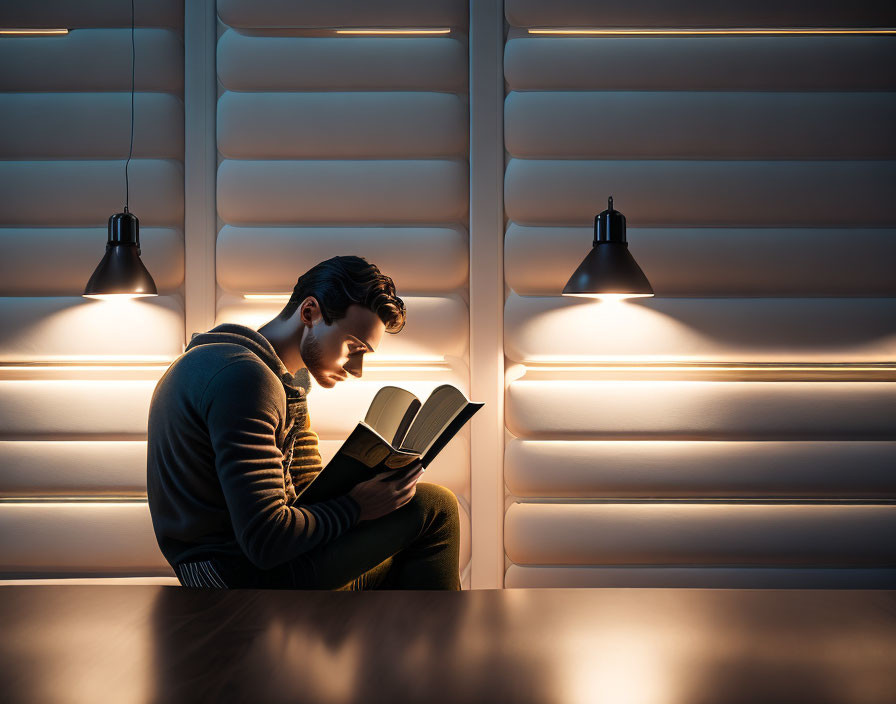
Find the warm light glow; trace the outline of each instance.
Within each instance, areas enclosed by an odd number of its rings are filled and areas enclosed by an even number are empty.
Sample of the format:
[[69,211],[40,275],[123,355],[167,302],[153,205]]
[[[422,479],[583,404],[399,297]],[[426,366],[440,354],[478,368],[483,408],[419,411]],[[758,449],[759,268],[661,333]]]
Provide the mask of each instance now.
[[389,29],[363,28],[361,29],[342,29],[336,30],[336,34],[355,35],[442,35],[449,34],[451,30],[449,28],[439,29]]
[[0,497],[0,504],[32,504],[37,503],[64,506],[72,503],[85,504],[130,506],[136,504],[147,504],[146,494],[135,493],[131,495],[97,496],[70,495],[32,496]]
[[6,363],[6,367],[15,369],[36,367],[45,369],[49,366],[70,368],[74,365],[84,365],[94,369],[96,365],[104,365],[117,369],[124,365],[139,365],[142,370],[148,365],[170,364],[173,360],[171,356],[155,355],[66,355],[39,360],[34,360],[26,362]]
[[82,294],[82,297],[90,298],[99,300],[116,301],[120,301],[140,298],[153,297],[157,296],[157,294],[142,293],[124,293],[120,294]]
[[641,28],[637,29],[529,29],[528,34],[545,35],[615,36],[642,35],[818,35],[886,35],[896,34],[896,29],[848,29],[832,28],[748,29],[721,28],[709,29],[690,29],[686,28],[648,29]]
[[387,365],[394,364],[446,364],[445,356],[439,355],[397,355],[393,356],[376,353],[372,353],[367,356],[365,361],[369,364]]
[[169,365],[77,365],[55,364],[36,364],[32,365],[22,365],[16,366],[0,365],[0,372],[17,371],[24,369],[29,369],[50,370],[57,371],[61,370],[66,371],[165,371]]
[[632,365],[611,363],[575,364],[567,364],[559,362],[536,364],[531,363],[524,365],[527,370],[549,370],[553,372],[574,371],[679,371],[686,370],[709,371],[861,371],[873,371],[893,373],[896,369],[896,364],[866,365],[858,364],[852,365],[820,363],[816,365],[784,364],[763,364],[759,363],[751,365],[733,364],[729,365],[714,363],[685,363]]
[[443,365],[434,364],[430,365],[411,366],[401,365],[377,365],[369,363],[365,365],[365,371],[411,372],[421,372],[444,371],[449,371],[452,369],[447,364]]
[[631,298],[653,297],[655,294],[613,293],[592,294],[580,293],[564,293],[563,296],[598,299],[599,300],[609,302],[616,302]]
[[287,302],[290,298],[292,294],[244,294],[243,298],[247,300],[270,301],[278,301]]
[[50,29],[43,29],[30,28],[26,29],[0,29],[0,35],[40,36],[49,35],[64,35],[69,33],[68,28]]

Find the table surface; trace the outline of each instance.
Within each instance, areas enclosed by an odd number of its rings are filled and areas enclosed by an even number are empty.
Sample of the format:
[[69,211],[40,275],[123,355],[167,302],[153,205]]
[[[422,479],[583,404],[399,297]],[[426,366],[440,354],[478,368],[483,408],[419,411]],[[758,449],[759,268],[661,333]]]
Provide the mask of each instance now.
[[417,591],[341,592],[185,589],[175,586],[0,586],[0,674],[4,701],[65,702],[271,701],[376,702],[593,702],[626,703],[777,702],[896,702],[896,591],[860,590],[594,589],[516,589],[455,592]]

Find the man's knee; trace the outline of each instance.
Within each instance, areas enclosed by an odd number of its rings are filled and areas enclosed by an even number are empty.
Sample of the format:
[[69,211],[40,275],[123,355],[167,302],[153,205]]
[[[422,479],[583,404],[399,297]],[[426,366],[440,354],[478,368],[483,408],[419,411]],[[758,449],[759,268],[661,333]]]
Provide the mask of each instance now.
[[417,482],[415,489],[415,494],[409,503],[415,504],[416,508],[423,513],[425,518],[447,524],[454,530],[459,530],[459,512],[457,496],[450,489],[438,484],[423,482]]

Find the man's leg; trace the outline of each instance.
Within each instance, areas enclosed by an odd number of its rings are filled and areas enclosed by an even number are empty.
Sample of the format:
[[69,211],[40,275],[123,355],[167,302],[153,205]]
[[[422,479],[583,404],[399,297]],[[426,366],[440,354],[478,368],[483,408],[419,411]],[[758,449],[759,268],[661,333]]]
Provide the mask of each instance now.
[[360,523],[351,530],[325,545],[303,554],[289,563],[294,588],[359,590],[364,589],[436,589],[459,590],[459,517],[457,500],[453,492],[437,484],[418,482],[414,497],[405,505],[381,518]]

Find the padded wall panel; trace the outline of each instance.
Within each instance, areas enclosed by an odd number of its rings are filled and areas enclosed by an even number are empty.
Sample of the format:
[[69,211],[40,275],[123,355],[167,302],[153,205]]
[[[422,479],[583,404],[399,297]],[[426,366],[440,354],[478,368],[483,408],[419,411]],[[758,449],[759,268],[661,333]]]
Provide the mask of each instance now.
[[[399,39],[384,37],[312,37],[252,36],[229,29],[219,38],[217,65],[218,76],[224,89],[234,91],[296,91],[409,90],[465,92],[467,83],[467,50],[464,43],[452,37],[403,37]],[[314,71],[296,71],[295,66],[315,66]]]
[[688,439],[819,440],[896,440],[896,384],[885,382],[784,382],[646,381],[520,381],[512,382],[506,393],[506,426],[515,436],[533,439]]
[[[799,0],[763,0],[746,3],[719,3],[714,0],[686,0],[670,4],[661,0],[639,0],[620,3],[603,0],[553,0],[549,3],[539,0],[505,0],[505,13],[510,24],[519,27],[646,27],[802,27],[807,25],[807,6]],[[888,26],[896,23],[896,11],[890,3],[867,0],[846,4],[837,0],[817,0],[811,4],[811,25],[825,27]]]
[[90,381],[10,380],[0,382],[0,438],[5,440],[28,439],[74,439],[69,436],[85,436],[84,439],[120,439],[137,440],[146,437],[149,405],[156,381],[128,381],[94,380]]
[[[896,44],[885,35],[650,35],[660,28],[891,27],[896,9],[873,1],[852,8],[826,1],[807,10],[795,2],[722,5],[698,0],[675,4],[508,0],[504,7],[510,24],[505,47],[505,210],[509,221],[505,242],[505,282],[513,289],[505,304],[505,352],[510,360],[533,366],[519,381],[510,373],[505,399],[506,487],[532,502],[512,505],[506,513],[505,546],[511,565],[507,585],[571,586],[812,587],[880,586],[896,576],[896,553],[880,537],[891,529],[896,388],[874,363],[890,363],[896,350],[891,303],[894,291],[896,144],[893,134]],[[630,249],[652,284],[657,296],[616,305],[560,297],[560,291],[591,246],[593,221],[611,195],[628,220]],[[752,364],[765,370],[762,376],[734,370],[711,381],[646,380],[643,362],[686,362],[698,378],[712,374],[702,366]],[[530,35],[525,27],[647,30],[630,36]],[[830,374],[801,369],[802,363],[830,365]],[[740,564],[773,567],[765,571],[733,569]],[[612,373],[594,363],[615,362]],[[852,364],[849,378],[836,364]]]
[[248,93],[227,92],[219,98],[217,116],[218,150],[223,157],[242,159],[329,159],[385,158],[390,159],[456,156],[465,158],[467,153],[468,107],[460,95],[449,93],[408,92]]
[[[465,303],[457,297],[434,297],[403,297],[406,308],[406,325],[399,334],[385,334],[376,352],[365,357],[368,362],[374,361],[379,357],[399,357],[411,362],[415,359],[449,356],[462,356],[467,349],[468,311]],[[233,322],[257,328],[274,318],[284,306],[285,302],[262,302],[250,301],[225,296],[219,303],[216,323]]]
[[814,91],[862,91],[893,90],[896,86],[896,74],[891,67],[896,57],[896,47],[890,37],[872,36],[780,36],[616,37],[608,38],[522,35],[512,29],[504,53],[505,78],[510,90],[593,91],[623,90]]
[[428,0],[422,3],[417,0],[377,0],[360,4],[352,0],[329,0],[325,4],[314,0],[218,0],[218,12],[221,20],[232,27],[245,28],[324,27],[407,27],[411,25],[422,27],[448,27],[466,24],[467,3],[462,0]]
[[397,161],[249,161],[225,160],[218,169],[217,198],[219,216],[227,223],[241,225],[307,223],[430,223],[451,222],[464,218],[467,208],[468,175],[466,161],[437,160]]
[[0,330],[0,362],[44,361],[51,360],[63,361],[81,357],[94,357],[113,360],[120,357],[159,357],[173,359],[183,351],[183,309],[179,298],[162,296],[144,299],[117,301],[94,300],[72,295],[72,297],[0,298],[0,313],[4,322]]
[[[91,0],[87,2],[73,3],[69,0],[42,0],[38,3],[30,2],[5,2],[3,9],[3,26],[18,28],[70,28],[129,27],[131,22],[131,6],[118,0]],[[137,27],[183,27],[183,0],[135,0],[134,19]]]
[[511,156],[528,158],[665,159],[677,158],[780,159],[893,159],[896,153],[896,94],[886,93],[691,92],[683,91],[645,92],[617,91],[597,92],[534,92],[512,92],[505,101],[505,145]]
[[146,441],[42,441],[0,441],[0,497],[146,496]]
[[[0,161],[0,181],[5,185],[0,191],[0,225],[55,226],[65,227],[82,226],[104,226],[112,214],[120,209],[125,199],[125,159],[101,161],[74,160],[66,161]],[[183,166],[179,161],[156,159],[131,160],[129,168],[130,188],[130,210],[138,216],[141,226],[183,227]],[[96,253],[98,262],[104,250],[98,249]]]
[[[460,497],[458,501],[459,525],[459,567],[460,571],[464,570],[470,565],[471,559],[471,521],[470,510],[467,503]],[[462,588],[470,589],[468,585]]]
[[896,356],[896,298],[837,299],[713,298],[649,298],[621,305],[573,297],[528,297],[509,295],[505,308],[505,352],[509,358],[520,361],[548,361],[569,358],[577,359],[642,361],[655,360],[687,361],[818,362],[833,360],[840,362],[888,362]]
[[505,453],[505,483],[512,494],[519,497],[670,498],[704,497],[729,498],[826,498],[833,500],[852,498],[896,499],[896,442],[847,442],[825,441],[809,442],[675,441],[535,441],[513,439],[508,442]]
[[728,225],[805,226],[823,223],[827,226],[891,226],[896,220],[896,200],[890,197],[896,189],[896,169],[892,162],[864,161],[760,161],[602,160],[509,160],[505,182],[505,205],[508,218],[521,225],[592,224],[595,214],[605,207],[602,194],[613,194],[616,207],[629,214],[628,223],[634,226],[681,225],[698,226]]
[[321,261],[350,252],[375,264],[395,281],[400,296],[407,292],[446,293],[465,286],[468,272],[468,232],[460,225],[441,227],[295,227],[237,227],[226,225],[218,233],[216,262],[218,283],[223,289],[235,293],[252,293],[291,292],[299,275]]
[[896,567],[892,536],[896,526],[896,506],[863,505],[661,504],[577,504],[515,503],[508,508],[505,518],[505,546],[508,557],[517,564],[726,565],[844,567]]
[[[0,65],[5,68],[0,74],[0,91],[48,92],[129,91],[131,86],[131,32],[129,27],[106,29],[77,29],[65,35],[4,39],[0,43]],[[157,28],[140,28],[135,31],[136,55],[135,90],[181,93],[183,89],[183,44],[181,36],[172,30]],[[130,24],[129,11],[126,23]]]
[[[82,228],[0,227],[0,296],[79,296],[103,255],[108,236],[106,227]],[[161,296],[175,294],[184,279],[184,240],[181,228],[140,227],[141,259],[152,275]]]
[[113,503],[86,502],[82,503],[14,503],[0,503],[0,573],[9,577],[17,576],[164,575],[174,574],[157,545],[147,504],[143,502]]
[[[657,228],[630,227],[627,231],[629,250],[649,277],[652,286],[665,297],[678,296],[845,296],[896,296],[896,231],[892,228],[712,228],[703,227]],[[510,223],[505,237],[504,266],[506,281],[516,293],[526,296],[558,295],[591,246],[594,227],[526,227]]]
[[504,587],[509,588],[551,588],[564,587],[597,588],[601,587],[620,588],[640,588],[765,589],[896,589],[896,569],[878,568],[816,568],[798,567],[794,568],[730,567],[640,567],[636,566],[554,567],[538,567],[511,565],[506,571]]
[[[126,158],[129,150],[130,130],[130,94],[126,92],[110,93],[0,93],[0,159]],[[183,104],[178,96],[170,93],[135,93],[134,122],[134,158],[160,158],[183,159]]]

